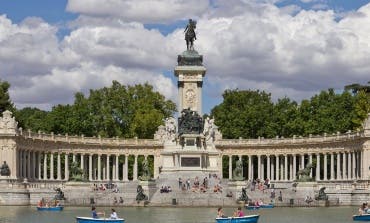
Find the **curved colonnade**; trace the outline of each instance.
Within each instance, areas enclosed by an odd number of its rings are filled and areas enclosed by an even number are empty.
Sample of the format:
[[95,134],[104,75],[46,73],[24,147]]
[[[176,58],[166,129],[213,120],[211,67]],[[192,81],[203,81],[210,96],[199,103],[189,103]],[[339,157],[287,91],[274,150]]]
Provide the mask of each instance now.
[[[17,136],[13,136],[16,153],[16,179],[26,178],[30,181],[35,180],[53,180],[68,181],[70,176],[70,166],[72,161],[76,161],[80,168],[84,170],[85,178],[91,181],[120,181],[137,180],[140,175],[139,170],[142,159],[147,159],[153,167],[152,172],[155,179],[159,176],[162,163],[161,154],[164,144],[157,140],[104,138],[90,138],[64,135],[64,136],[27,132],[25,135],[21,130]],[[227,169],[228,175],[222,177],[231,179],[236,159],[242,159],[243,165],[243,176],[247,179],[269,179],[273,182],[284,181],[292,181],[296,179],[298,171],[304,168],[308,163],[315,164],[309,174],[317,181],[350,181],[369,178],[365,173],[364,156],[364,144],[369,139],[362,133],[348,133],[343,135],[336,135],[332,136],[284,139],[228,140],[219,140],[215,142],[216,149],[220,152],[218,166],[220,175],[223,169]],[[133,162],[128,162],[131,155]]]

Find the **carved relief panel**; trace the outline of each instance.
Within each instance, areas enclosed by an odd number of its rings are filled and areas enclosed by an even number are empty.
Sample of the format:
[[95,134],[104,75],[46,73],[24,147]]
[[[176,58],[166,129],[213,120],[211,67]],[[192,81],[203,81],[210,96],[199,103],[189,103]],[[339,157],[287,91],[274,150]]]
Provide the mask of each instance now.
[[198,98],[197,91],[197,83],[193,82],[189,82],[191,83],[186,83],[184,84],[183,101],[183,108],[189,108],[194,111],[198,110],[197,109],[197,102]]

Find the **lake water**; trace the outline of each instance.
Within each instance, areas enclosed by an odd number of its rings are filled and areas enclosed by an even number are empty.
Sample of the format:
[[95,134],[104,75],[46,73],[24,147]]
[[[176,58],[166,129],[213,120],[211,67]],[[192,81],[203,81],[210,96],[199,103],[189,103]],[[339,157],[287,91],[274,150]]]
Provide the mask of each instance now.
[[[115,207],[119,217],[124,217],[127,223],[213,223],[217,212],[217,208],[208,208],[156,207]],[[300,208],[281,208],[266,209],[251,211],[244,210],[244,214],[260,214],[259,223],[327,223],[331,222],[336,223],[347,223],[352,222],[352,215],[357,212],[357,207],[344,207]],[[35,207],[20,207],[4,206],[0,208],[0,223],[76,223],[75,216],[90,216],[90,209],[86,207],[66,207],[64,211],[60,212],[37,212]],[[97,207],[97,211],[105,211],[109,216],[110,208],[106,207]],[[225,215],[232,215],[233,208],[224,208]]]

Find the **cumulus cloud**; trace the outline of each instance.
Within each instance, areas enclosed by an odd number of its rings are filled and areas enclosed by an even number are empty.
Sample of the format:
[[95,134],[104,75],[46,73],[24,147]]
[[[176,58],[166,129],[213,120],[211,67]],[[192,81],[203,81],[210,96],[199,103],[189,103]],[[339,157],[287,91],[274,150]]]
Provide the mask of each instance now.
[[69,0],[66,8],[68,11],[87,15],[100,16],[110,16],[122,18],[125,21],[136,21],[146,23],[166,23],[170,21],[192,17],[197,17],[206,11],[210,4],[210,0],[139,0],[141,1],[133,0],[86,0],[82,1],[78,0]]
[[[196,30],[198,38],[195,42],[195,47],[204,57],[204,63],[207,69],[207,84],[205,95],[221,97],[222,91],[227,88],[252,89],[262,89],[272,93],[274,98],[287,96],[297,100],[309,97],[320,90],[329,88],[342,89],[344,85],[356,82],[365,83],[369,81],[370,61],[370,4],[348,14],[342,14],[339,20],[337,14],[330,10],[312,11],[293,6],[279,8],[269,1],[253,1],[233,0],[227,1],[216,0],[211,2],[207,1],[199,3],[202,9],[195,12],[198,16]],[[124,84],[132,84],[148,82],[167,97],[176,101],[176,83],[162,73],[173,69],[176,64],[176,56],[185,50],[183,27],[170,31],[166,36],[156,29],[147,29],[143,23],[154,21],[166,22],[182,18],[181,9],[175,13],[164,14],[149,13],[142,8],[140,3],[130,13],[126,13],[127,8],[118,8],[124,4],[132,4],[132,1],[96,1],[90,0],[83,5],[78,1],[70,0],[67,7],[71,11],[81,13],[79,17],[70,23],[71,32],[59,41],[57,37],[58,28],[37,18],[29,18],[16,25],[5,16],[0,16],[0,78],[8,81],[12,84],[11,91],[12,100],[19,106],[32,105],[47,107],[59,103],[72,102],[74,92],[79,91],[86,92],[91,89],[110,85],[112,80],[117,80]],[[174,6],[195,7],[187,1],[174,1],[168,1],[166,10]],[[163,3],[152,1],[155,13],[155,7]],[[104,6],[98,7],[101,2],[108,3]]]

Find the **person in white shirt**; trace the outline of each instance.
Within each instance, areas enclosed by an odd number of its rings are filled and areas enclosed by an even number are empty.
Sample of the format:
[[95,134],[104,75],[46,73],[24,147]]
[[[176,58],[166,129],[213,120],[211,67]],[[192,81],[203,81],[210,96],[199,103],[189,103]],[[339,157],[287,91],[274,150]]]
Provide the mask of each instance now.
[[111,215],[110,216],[111,219],[117,219],[118,217],[116,212],[115,209],[111,209],[112,211]]

